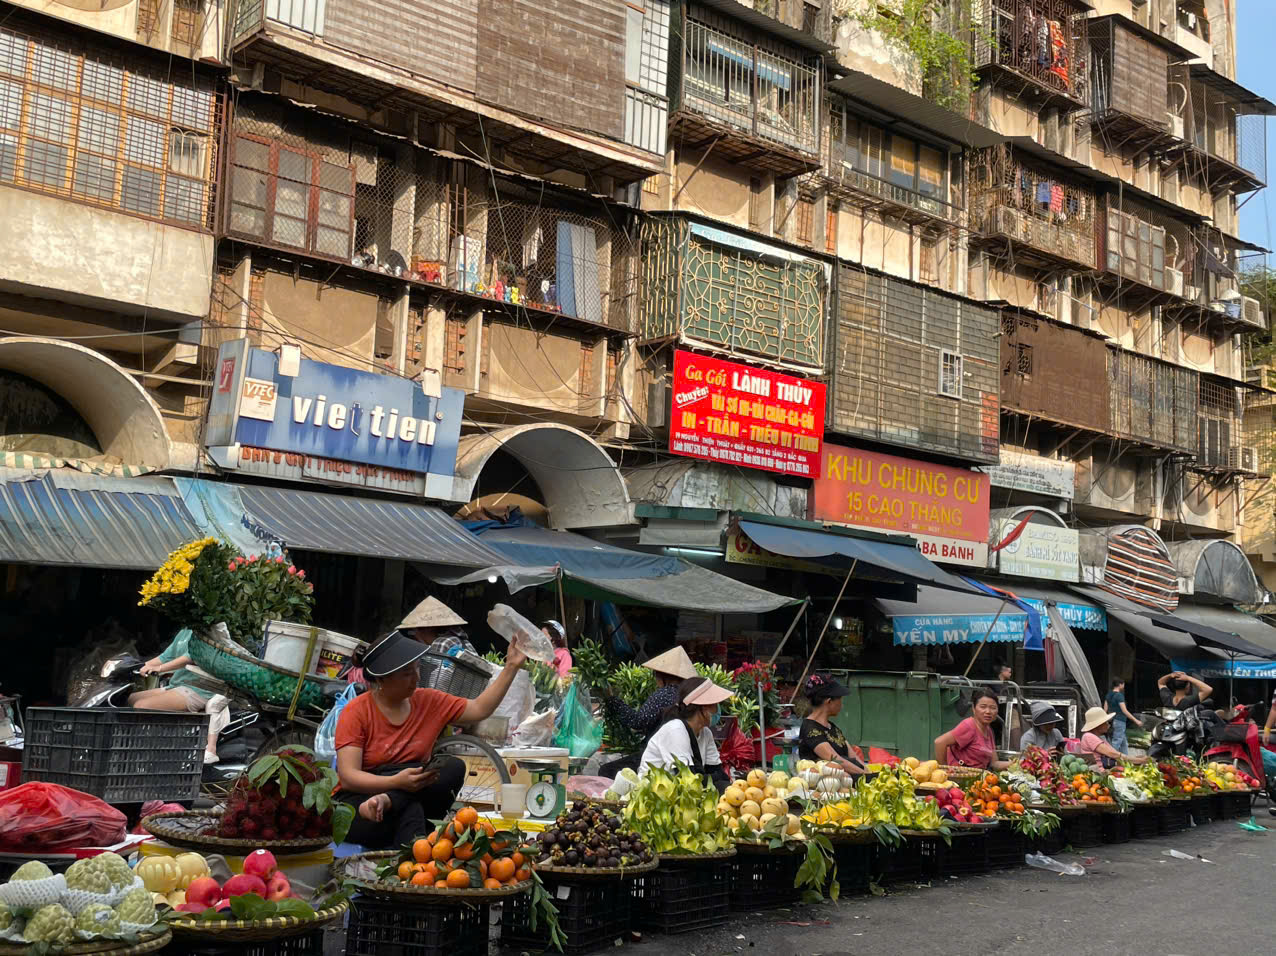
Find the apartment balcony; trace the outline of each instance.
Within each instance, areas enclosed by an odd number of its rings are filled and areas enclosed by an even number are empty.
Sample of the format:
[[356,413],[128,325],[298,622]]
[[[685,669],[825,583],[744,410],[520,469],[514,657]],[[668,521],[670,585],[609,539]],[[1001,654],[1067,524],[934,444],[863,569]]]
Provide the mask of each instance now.
[[1010,146],[1000,146],[977,152],[972,163],[970,186],[971,225],[980,240],[1013,244],[1015,257],[1020,261],[1040,263],[1047,268],[1063,266],[1093,268],[1096,264],[1094,228],[1099,206],[1095,193],[1087,186],[1033,161],[1026,161],[1023,154]]
[[[941,165],[931,170],[900,173],[870,170],[871,160],[857,147],[829,141],[827,153],[828,158],[819,175],[830,195],[862,208],[880,210],[892,219],[920,225],[949,226],[959,224],[962,209],[945,200],[948,193],[947,170]],[[946,154],[930,151],[943,158],[941,162],[946,165]]]
[[990,78],[999,75],[1010,81],[1017,93],[1033,99],[1042,105],[1051,105],[1067,111],[1085,108],[1089,103],[1089,40],[1085,24],[1088,3],[1083,0],[978,0],[974,21],[988,26],[975,31],[973,65],[982,76]]
[[1167,152],[1171,155],[1187,154],[1188,163],[1201,172],[1212,190],[1225,189],[1240,193],[1261,189],[1266,184],[1266,118],[1276,113],[1276,105],[1200,63],[1174,65],[1169,71],[1169,93],[1170,111],[1177,139]]
[[307,102],[323,102],[326,109],[415,141],[451,148],[450,141],[434,140],[435,123],[455,134],[457,153],[471,151],[488,160],[504,155],[510,165],[536,176],[574,175],[592,191],[609,191],[603,176],[620,186],[660,172],[659,157],[650,150],[660,144],[645,113],[660,111],[663,88],[639,103],[630,89],[651,93],[636,64],[631,78],[627,48],[642,49],[650,60],[661,60],[668,41],[668,4],[648,0],[638,26],[628,20],[624,6],[610,7],[567,0],[528,22],[521,5],[495,0],[454,0],[391,12],[370,0],[239,0],[230,12],[229,47],[244,84]]
[[742,27],[730,33],[686,17],[681,21],[681,33],[674,31],[670,137],[688,150],[708,150],[718,157],[757,170],[785,177],[819,168],[819,120],[824,58],[759,34],[748,40]]
[[1111,348],[1108,353],[1108,378],[1110,385],[1110,413],[1111,431],[1117,437],[1148,446],[1190,453],[1196,452],[1199,444],[1200,392],[1201,375],[1196,371],[1121,349]]
[[1169,41],[1129,20],[1118,16],[1109,16],[1088,21],[1091,52],[1092,121],[1109,142],[1118,142],[1139,150],[1162,148],[1183,137],[1182,121],[1169,106],[1169,68],[1183,53]]

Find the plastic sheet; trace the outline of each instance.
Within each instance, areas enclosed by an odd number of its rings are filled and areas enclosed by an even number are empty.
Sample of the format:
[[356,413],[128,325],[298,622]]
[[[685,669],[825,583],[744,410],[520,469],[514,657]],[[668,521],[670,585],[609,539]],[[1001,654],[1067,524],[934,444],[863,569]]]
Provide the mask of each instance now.
[[127,834],[127,819],[123,813],[94,796],[55,784],[40,782],[31,782],[0,793],[0,850],[8,852],[42,852],[75,847],[109,846],[121,842]]

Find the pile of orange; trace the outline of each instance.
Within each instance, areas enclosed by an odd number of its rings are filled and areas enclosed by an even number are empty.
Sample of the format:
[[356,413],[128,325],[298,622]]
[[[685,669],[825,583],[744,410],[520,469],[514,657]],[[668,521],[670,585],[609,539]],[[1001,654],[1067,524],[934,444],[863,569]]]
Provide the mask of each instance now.
[[[521,851],[510,847],[506,842],[492,840],[497,831],[490,822],[479,820],[477,811],[472,806],[461,809],[439,829],[413,842],[410,858],[404,858],[395,870],[399,881],[413,886],[454,889],[482,888],[498,889],[531,879],[530,863]],[[473,834],[468,841],[461,842],[467,833]],[[486,851],[476,859],[479,848]]]
[[1003,816],[1022,815],[1025,811],[1021,795],[1009,787],[1003,790],[996,774],[987,773],[976,782],[969,791],[972,809],[981,816],[992,817],[999,814]]
[[1204,789],[1208,792],[1211,790],[1201,777],[1197,776],[1192,776],[1182,780],[1182,789],[1185,794],[1191,795],[1197,790]]
[[1071,787],[1083,803],[1095,803],[1103,805],[1110,805],[1116,803],[1109,789],[1089,780],[1082,774],[1075,774],[1070,783]]

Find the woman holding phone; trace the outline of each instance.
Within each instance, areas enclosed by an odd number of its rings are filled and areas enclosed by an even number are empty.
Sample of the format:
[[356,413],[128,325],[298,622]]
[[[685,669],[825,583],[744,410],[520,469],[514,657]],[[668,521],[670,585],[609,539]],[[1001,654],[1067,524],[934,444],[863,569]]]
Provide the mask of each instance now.
[[369,848],[385,849],[404,845],[431,831],[429,820],[445,817],[465,777],[465,765],[458,757],[444,756],[431,760],[434,744],[447,724],[473,724],[493,714],[526,658],[515,646],[508,647],[504,669],[477,698],[470,700],[419,686],[419,660],[429,648],[395,631],[366,651],[358,662],[371,689],[350,701],[340,712],[335,737],[340,788],[336,798],[357,807],[347,840]]

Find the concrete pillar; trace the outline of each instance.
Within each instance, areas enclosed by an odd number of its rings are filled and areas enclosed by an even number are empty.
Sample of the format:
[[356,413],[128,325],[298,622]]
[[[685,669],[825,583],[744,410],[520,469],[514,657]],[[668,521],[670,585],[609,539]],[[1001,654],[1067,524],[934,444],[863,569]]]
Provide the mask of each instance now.
[[379,249],[380,257],[384,262],[389,251],[395,251],[410,266],[412,255],[415,212],[416,170],[417,150],[409,143],[400,143],[396,149],[392,187],[392,206],[390,218],[389,250]]
[[[446,316],[445,310],[432,303],[425,311],[425,322],[422,361],[424,367],[437,370],[442,374],[444,369]],[[445,374],[444,385],[455,385]]]
[[409,295],[409,286],[404,282],[392,303],[390,316],[393,330],[393,348],[391,361],[397,374],[401,375],[405,373],[407,358],[407,341],[410,322]]

